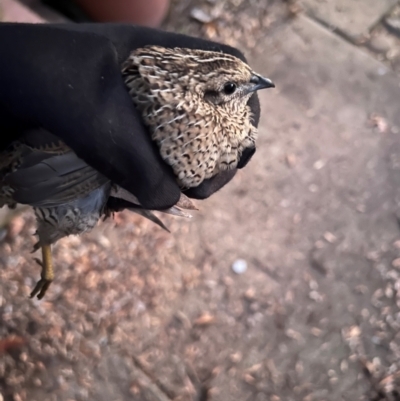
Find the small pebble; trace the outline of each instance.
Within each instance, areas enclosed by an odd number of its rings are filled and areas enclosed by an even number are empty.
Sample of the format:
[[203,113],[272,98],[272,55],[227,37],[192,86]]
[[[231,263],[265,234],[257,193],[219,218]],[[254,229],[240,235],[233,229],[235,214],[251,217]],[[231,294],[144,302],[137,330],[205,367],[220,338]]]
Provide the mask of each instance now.
[[330,232],[325,232],[323,236],[324,236],[324,239],[328,242],[332,244],[336,242],[337,241],[337,237],[333,234]]
[[199,326],[207,326],[215,322],[215,316],[210,314],[209,312],[204,312],[203,314],[194,321],[194,325]]
[[199,8],[193,8],[190,13],[190,16],[197,21],[204,24],[210,23],[213,19],[211,16],[201,9]]
[[397,58],[398,58],[399,54],[399,50],[397,49],[390,49],[386,54],[386,58],[389,60],[393,60]]
[[232,363],[239,363],[242,359],[242,354],[240,352],[236,352],[236,353],[230,355],[230,359]]
[[255,383],[256,379],[251,375],[246,373],[246,374],[243,375],[243,378],[245,382],[251,385]]
[[316,170],[319,170],[323,168],[325,166],[325,162],[322,160],[318,160],[313,164],[313,168]]
[[382,341],[381,340],[380,338],[376,336],[372,336],[371,339],[371,341],[373,344],[380,345]]
[[296,155],[292,153],[286,155],[285,160],[288,167],[294,167],[296,164]]
[[379,76],[383,76],[387,74],[388,73],[388,69],[385,67],[379,67],[377,71],[377,72]]
[[391,36],[389,35],[384,35],[380,35],[374,36],[371,40],[369,44],[372,49],[377,52],[381,52],[385,53],[390,50],[390,49],[393,45],[393,40]]
[[310,331],[312,335],[313,334],[316,337],[320,337],[322,333],[322,330],[316,327],[312,327]]
[[361,312],[361,316],[365,319],[369,318],[370,314],[369,310],[365,308],[363,308]]
[[245,260],[241,259],[237,259],[232,265],[232,270],[237,274],[242,274],[246,272],[247,268],[247,263]]

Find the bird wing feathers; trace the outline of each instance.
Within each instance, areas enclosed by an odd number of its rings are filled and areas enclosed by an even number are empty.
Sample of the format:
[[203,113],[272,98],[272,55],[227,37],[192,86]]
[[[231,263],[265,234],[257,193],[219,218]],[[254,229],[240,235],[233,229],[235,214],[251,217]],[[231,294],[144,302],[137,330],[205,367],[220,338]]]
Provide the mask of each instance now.
[[8,159],[17,164],[18,168],[3,167],[3,175],[0,170],[0,176],[3,176],[3,181],[0,185],[11,188],[12,200],[17,203],[28,204],[35,207],[52,207],[67,203],[88,194],[108,182],[107,178],[88,165],[71,150],[51,134],[41,130],[40,140],[33,142],[34,136],[26,135],[17,146],[17,152],[13,150],[17,156]]

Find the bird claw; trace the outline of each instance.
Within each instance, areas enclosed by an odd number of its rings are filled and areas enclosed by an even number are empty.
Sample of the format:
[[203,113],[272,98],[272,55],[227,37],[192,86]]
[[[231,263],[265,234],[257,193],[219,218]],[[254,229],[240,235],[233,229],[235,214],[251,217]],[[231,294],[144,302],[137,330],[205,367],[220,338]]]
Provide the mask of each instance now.
[[179,201],[178,201],[175,206],[183,209],[192,210],[199,210],[191,199],[182,193],[181,194]]
[[49,280],[42,277],[37,283],[30,295],[30,298],[34,298],[37,294],[37,298],[40,300],[43,298],[47,291],[52,281],[53,280]]
[[42,261],[41,260],[37,258],[33,258],[33,259],[39,266],[43,268],[43,266],[44,266]]

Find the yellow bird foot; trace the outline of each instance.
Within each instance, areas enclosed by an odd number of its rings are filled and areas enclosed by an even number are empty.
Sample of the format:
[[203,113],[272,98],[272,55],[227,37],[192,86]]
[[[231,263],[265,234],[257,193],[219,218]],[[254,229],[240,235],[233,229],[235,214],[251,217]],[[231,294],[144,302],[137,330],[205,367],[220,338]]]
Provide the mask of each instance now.
[[41,275],[41,279],[37,283],[30,295],[30,298],[37,296],[38,299],[42,299],[46,293],[50,285],[54,278],[54,274],[52,260],[51,249],[50,245],[44,245],[40,248],[42,248],[42,261],[36,258],[34,259],[42,268]]

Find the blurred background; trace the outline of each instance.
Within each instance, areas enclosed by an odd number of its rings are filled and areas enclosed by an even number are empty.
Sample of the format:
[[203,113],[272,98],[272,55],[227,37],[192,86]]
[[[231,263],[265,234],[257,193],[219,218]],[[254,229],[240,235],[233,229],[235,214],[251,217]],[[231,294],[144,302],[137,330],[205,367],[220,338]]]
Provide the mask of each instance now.
[[31,211],[21,211],[16,217],[3,210],[0,249],[0,401],[94,400],[192,401],[277,401],[400,400],[400,78],[400,7],[397,0],[199,0],[97,1],[97,6],[88,1],[0,0],[1,21],[58,22],[98,20],[129,21],[224,42],[242,49],[254,70],[272,79],[278,88],[260,93],[262,109],[257,152],[248,167],[238,173],[233,182],[210,199],[196,204],[200,209],[191,220],[164,219],[172,235],[137,216],[124,212],[105,222],[88,235],[63,239],[54,247],[56,278],[43,302],[27,298],[40,273],[30,253],[34,240],[34,219]]

